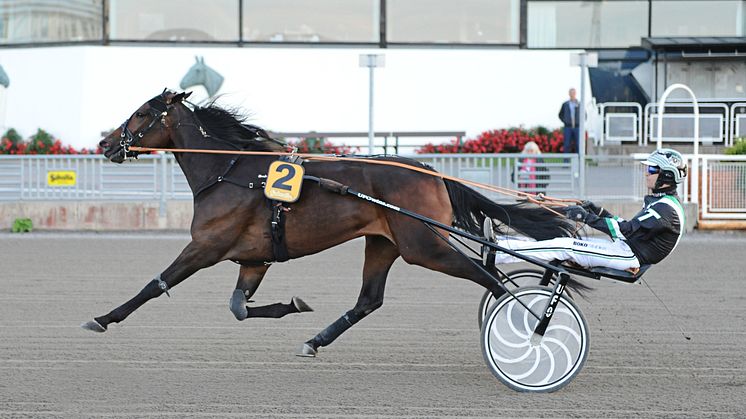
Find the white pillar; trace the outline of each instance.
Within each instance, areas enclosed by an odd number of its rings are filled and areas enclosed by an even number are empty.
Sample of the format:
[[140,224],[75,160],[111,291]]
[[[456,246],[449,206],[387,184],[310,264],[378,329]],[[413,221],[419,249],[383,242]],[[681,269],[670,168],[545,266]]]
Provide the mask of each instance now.
[[369,111],[368,116],[369,120],[368,129],[368,154],[374,154],[374,69],[377,67],[384,67],[385,61],[385,56],[380,54],[361,54],[359,57],[359,67],[367,67],[369,70]]

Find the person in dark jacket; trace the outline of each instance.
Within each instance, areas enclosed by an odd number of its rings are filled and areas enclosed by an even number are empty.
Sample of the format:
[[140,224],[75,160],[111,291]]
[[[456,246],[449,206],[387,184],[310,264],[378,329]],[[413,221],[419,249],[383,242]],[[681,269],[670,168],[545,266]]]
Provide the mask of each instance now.
[[[642,265],[658,263],[675,249],[685,230],[685,217],[684,210],[676,191],[678,185],[687,176],[687,166],[681,154],[671,149],[661,149],[654,151],[643,163],[646,167],[646,181],[650,194],[644,197],[644,207],[630,221],[617,217],[590,201],[585,201],[582,205],[570,206],[565,209],[566,216],[575,221],[581,222],[610,236],[612,240],[596,239],[580,239],[564,237],[540,241],[528,241],[511,238],[496,241],[499,245],[537,259],[549,262],[556,260],[570,261],[585,267],[605,267],[622,270],[634,271]],[[518,258],[498,252],[495,259],[496,264],[515,262],[522,262]]]
[[564,102],[561,107],[558,116],[564,125],[563,132],[564,139],[562,152],[567,153],[577,153],[579,149],[579,103],[576,97],[576,90],[572,87],[569,91],[569,100]]

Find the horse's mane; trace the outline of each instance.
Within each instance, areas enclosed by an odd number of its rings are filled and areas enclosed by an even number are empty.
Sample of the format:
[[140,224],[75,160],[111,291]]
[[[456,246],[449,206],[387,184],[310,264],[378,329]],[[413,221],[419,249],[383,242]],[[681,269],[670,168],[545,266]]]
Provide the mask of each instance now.
[[196,106],[193,112],[195,116],[211,137],[218,140],[232,145],[241,150],[266,151],[281,151],[285,149],[281,142],[270,137],[268,133],[260,127],[243,122],[248,118],[238,110],[222,108],[213,102],[204,107]]

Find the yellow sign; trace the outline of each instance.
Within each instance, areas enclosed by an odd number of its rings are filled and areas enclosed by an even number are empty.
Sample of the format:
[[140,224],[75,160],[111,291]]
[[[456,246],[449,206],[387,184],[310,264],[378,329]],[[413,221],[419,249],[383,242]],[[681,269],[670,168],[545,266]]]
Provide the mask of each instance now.
[[47,182],[48,186],[75,186],[77,177],[75,171],[48,171],[47,176]]
[[270,165],[264,191],[266,198],[284,202],[293,202],[297,201],[300,195],[303,180],[304,168],[298,164],[281,161],[275,161]]

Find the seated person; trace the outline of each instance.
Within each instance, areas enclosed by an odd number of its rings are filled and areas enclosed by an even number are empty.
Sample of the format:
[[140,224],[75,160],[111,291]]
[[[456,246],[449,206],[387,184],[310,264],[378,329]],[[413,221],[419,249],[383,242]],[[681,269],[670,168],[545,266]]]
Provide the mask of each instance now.
[[[607,211],[588,201],[579,206],[572,206],[565,208],[566,217],[584,223],[610,236],[612,241],[601,239],[580,239],[564,237],[540,241],[528,241],[515,239],[497,240],[500,246],[543,261],[550,262],[555,260],[570,261],[587,268],[594,267],[604,267],[635,272],[641,265],[658,263],[671,253],[678,243],[684,231],[685,222],[684,211],[676,191],[678,185],[687,176],[687,166],[681,154],[671,149],[659,149],[654,152],[642,163],[647,166],[646,175],[646,183],[650,194],[645,196],[643,209],[629,221],[613,216]],[[523,260],[501,252],[496,253],[495,264],[518,262]]]

